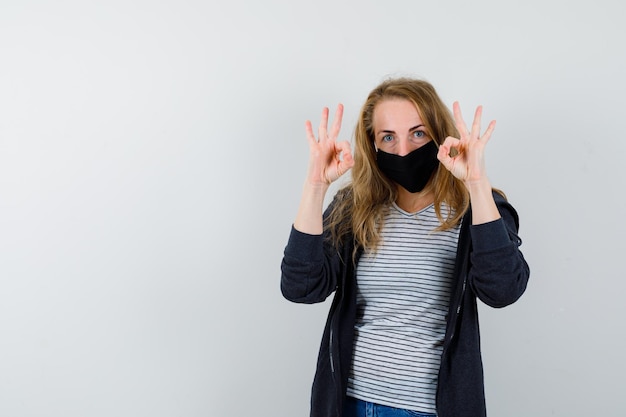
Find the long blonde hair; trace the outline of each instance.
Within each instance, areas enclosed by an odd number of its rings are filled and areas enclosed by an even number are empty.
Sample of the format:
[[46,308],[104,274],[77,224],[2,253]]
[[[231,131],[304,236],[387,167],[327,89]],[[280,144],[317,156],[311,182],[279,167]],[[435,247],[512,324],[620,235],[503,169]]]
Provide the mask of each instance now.
[[[458,137],[458,133],[451,113],[442,101],[431,84],[423,80],[408,78],[395,78],[384,81],[370,93],[360,112],[355,131],[355,148],[354,155],[355,163],[352,169],[352,181],[338,192],[336,202],[325,224],[332,240],[337,247],[350,235],[355,241],[355,254],[359,248],[377,249],[380,239],[380,232],[386,210],[397,197],[396,185],[382,174],[377,165],[374,138],[373,116],[376,105],[384,99],[398,98],[408,100],[414,104],[429,136],[439,145],[449,136]],[[469,194],[463,183],[440,164],[427,186],[434,190],[434,207],[441,224],[439,230],[448,229],[458,224],[469,207]],[[442,205],[449,206],[444,218],[441,209]]]

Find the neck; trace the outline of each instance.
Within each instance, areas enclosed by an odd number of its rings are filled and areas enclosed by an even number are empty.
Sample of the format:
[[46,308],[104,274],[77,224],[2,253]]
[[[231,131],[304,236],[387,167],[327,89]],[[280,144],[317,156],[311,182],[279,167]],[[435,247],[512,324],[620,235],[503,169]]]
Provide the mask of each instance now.
[[399,185],[397,187],[397,195],[396,204],[403,210],[409,213],[414,213],[421,210],[434,202],[434,191],[432,186],[429,183],[421,192],[411,193]]

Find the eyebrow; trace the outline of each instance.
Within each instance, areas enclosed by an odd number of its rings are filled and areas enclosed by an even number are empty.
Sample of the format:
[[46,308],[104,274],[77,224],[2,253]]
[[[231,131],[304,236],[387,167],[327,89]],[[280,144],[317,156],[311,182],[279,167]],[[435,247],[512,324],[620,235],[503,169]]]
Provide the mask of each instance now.
[[[391,130],[382,130],[378,132],[377,133],[377,134],[386,133],[396,133],[395,131]],[[408,130],[410,132],[421,127],[426,127],[422,124],[421,124],[413,127]]]

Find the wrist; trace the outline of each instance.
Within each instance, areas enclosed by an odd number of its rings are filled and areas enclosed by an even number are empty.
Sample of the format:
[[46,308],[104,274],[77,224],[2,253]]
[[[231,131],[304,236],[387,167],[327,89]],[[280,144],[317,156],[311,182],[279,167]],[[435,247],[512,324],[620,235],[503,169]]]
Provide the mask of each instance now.
[[321,182],[315,182],[305,181],[303,188],[303,192],[306,194],[313,196],[313,195],[318,196],[324,196],[330,187],[330,184],[325,183]]
[[489,179],[486,177],[474,180],[468,180],[464,181],[464,185],[470,194],[477,193],[482,194],[486,192],[491,193],[492,188]]

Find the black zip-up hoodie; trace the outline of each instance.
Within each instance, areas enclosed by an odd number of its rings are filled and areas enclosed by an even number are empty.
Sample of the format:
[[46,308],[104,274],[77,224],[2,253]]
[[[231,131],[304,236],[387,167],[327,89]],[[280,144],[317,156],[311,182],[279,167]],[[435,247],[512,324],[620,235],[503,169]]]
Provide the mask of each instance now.
[[[525,291],[529,275],[529,268],[519,248],[521,241],[517,234],[519,223],[517,212],[500,194],[493,193],[502,219],[479,225],[471,225],[471,211],[464,216],[459,237],[455,270],[437,389],[437,413],[439,417],[486,417],[483,374],[476,297],[489,306],[500,308],[515,302]],[[300,303],[315,303],[324,301],[331,293],[335,293],[321,342],[311,397],[311,417],[341,417],[352,356],[356,307],[356,265],[352,262],[353,240],[350,236],[339,250],[331,245],[327,235],[308,235],[292,228],[282,263],[281,291],[288,300]],[[326,220],[334,201],[324,214]]]

